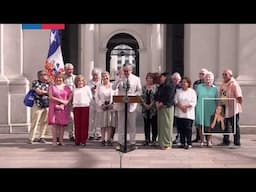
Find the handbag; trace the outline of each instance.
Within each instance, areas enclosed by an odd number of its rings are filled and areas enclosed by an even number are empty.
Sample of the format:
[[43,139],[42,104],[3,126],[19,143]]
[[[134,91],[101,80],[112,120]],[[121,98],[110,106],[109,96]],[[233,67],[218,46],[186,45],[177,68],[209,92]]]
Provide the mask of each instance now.
[[29,91],[25,96],[23,101],[25,106],[29,107],[33,107],[35,98],[35,91],[31,89]]

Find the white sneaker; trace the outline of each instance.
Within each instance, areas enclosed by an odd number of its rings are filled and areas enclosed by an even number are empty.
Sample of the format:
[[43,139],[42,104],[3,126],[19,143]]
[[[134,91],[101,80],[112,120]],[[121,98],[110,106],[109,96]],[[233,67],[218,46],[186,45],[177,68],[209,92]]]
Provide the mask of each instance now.
[[207,145],[208,147],[212,147],[212,142],[208,142]]

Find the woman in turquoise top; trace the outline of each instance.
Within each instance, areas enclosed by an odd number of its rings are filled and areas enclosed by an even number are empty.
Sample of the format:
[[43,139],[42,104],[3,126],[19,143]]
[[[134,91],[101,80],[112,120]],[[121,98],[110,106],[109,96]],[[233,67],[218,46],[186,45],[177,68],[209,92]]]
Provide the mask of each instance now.
[[[197,95],[196,115],[195,118],[195,124],[199,126],[199,129],[201,144],[202,147],[204,142],[202,131],[202,127],[204,130],[208,130],[210,126],[210,119],[212,114],[214,114],[216,107],[218,95],[218,91],[216,86],[213,84],[214,78],[214,74],[211,72],[207,72],[205,76],[205,83],[199,84],[196,91]],[[212,146],[211,137],[211,135],[208,135],[207,140],[207,146]]]

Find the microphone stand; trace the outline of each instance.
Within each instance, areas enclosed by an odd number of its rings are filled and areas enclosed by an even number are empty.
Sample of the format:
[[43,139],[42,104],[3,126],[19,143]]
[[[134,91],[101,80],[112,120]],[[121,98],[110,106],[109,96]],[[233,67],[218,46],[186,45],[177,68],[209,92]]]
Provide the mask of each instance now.
[[129,100],[128,95],[128,91],[130,87],[129,83],[128,82],[128,77],[127,80],[125,90],[125,95],[124,99],[125,107],[125,120],[124,124],[125,122],[124,137],[124,153],[128,152],[127,151],[127,123],[128,113],[127,115],[128,111],[127,113],[128,109],[128,104]]
[[124,84],[125,94],[124,98],[125,110],[125,114],[124,129],[124,146],[122,147],[120,147],[120,151],[124,153],[127,153],[128,152],[136,149],[136,147],[130,146],[132,147],[128,148],[127,143],[127,127],[128,111],[128,105],[129,101],[128,92],[130,88],[130,84],[128,78],[127,79],[125,86]]

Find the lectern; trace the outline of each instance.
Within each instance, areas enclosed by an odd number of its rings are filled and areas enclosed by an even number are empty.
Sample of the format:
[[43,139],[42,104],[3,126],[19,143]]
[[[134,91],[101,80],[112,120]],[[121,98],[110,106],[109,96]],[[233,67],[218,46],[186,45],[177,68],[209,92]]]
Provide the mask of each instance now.
[[117,96],[113,96],[113,102],[116,103],[124,103],[125,107],[125,113],[124,132],[124,146],[121,145],[120,147],[120,151],[124,153],[126,153],[135,149],[133,146],[129,147],[127,147],[127,124],[128,108],[128,103],[141,103],[142,101],[141,97],[139,96],[131,96],[123,95],[119,95]]

